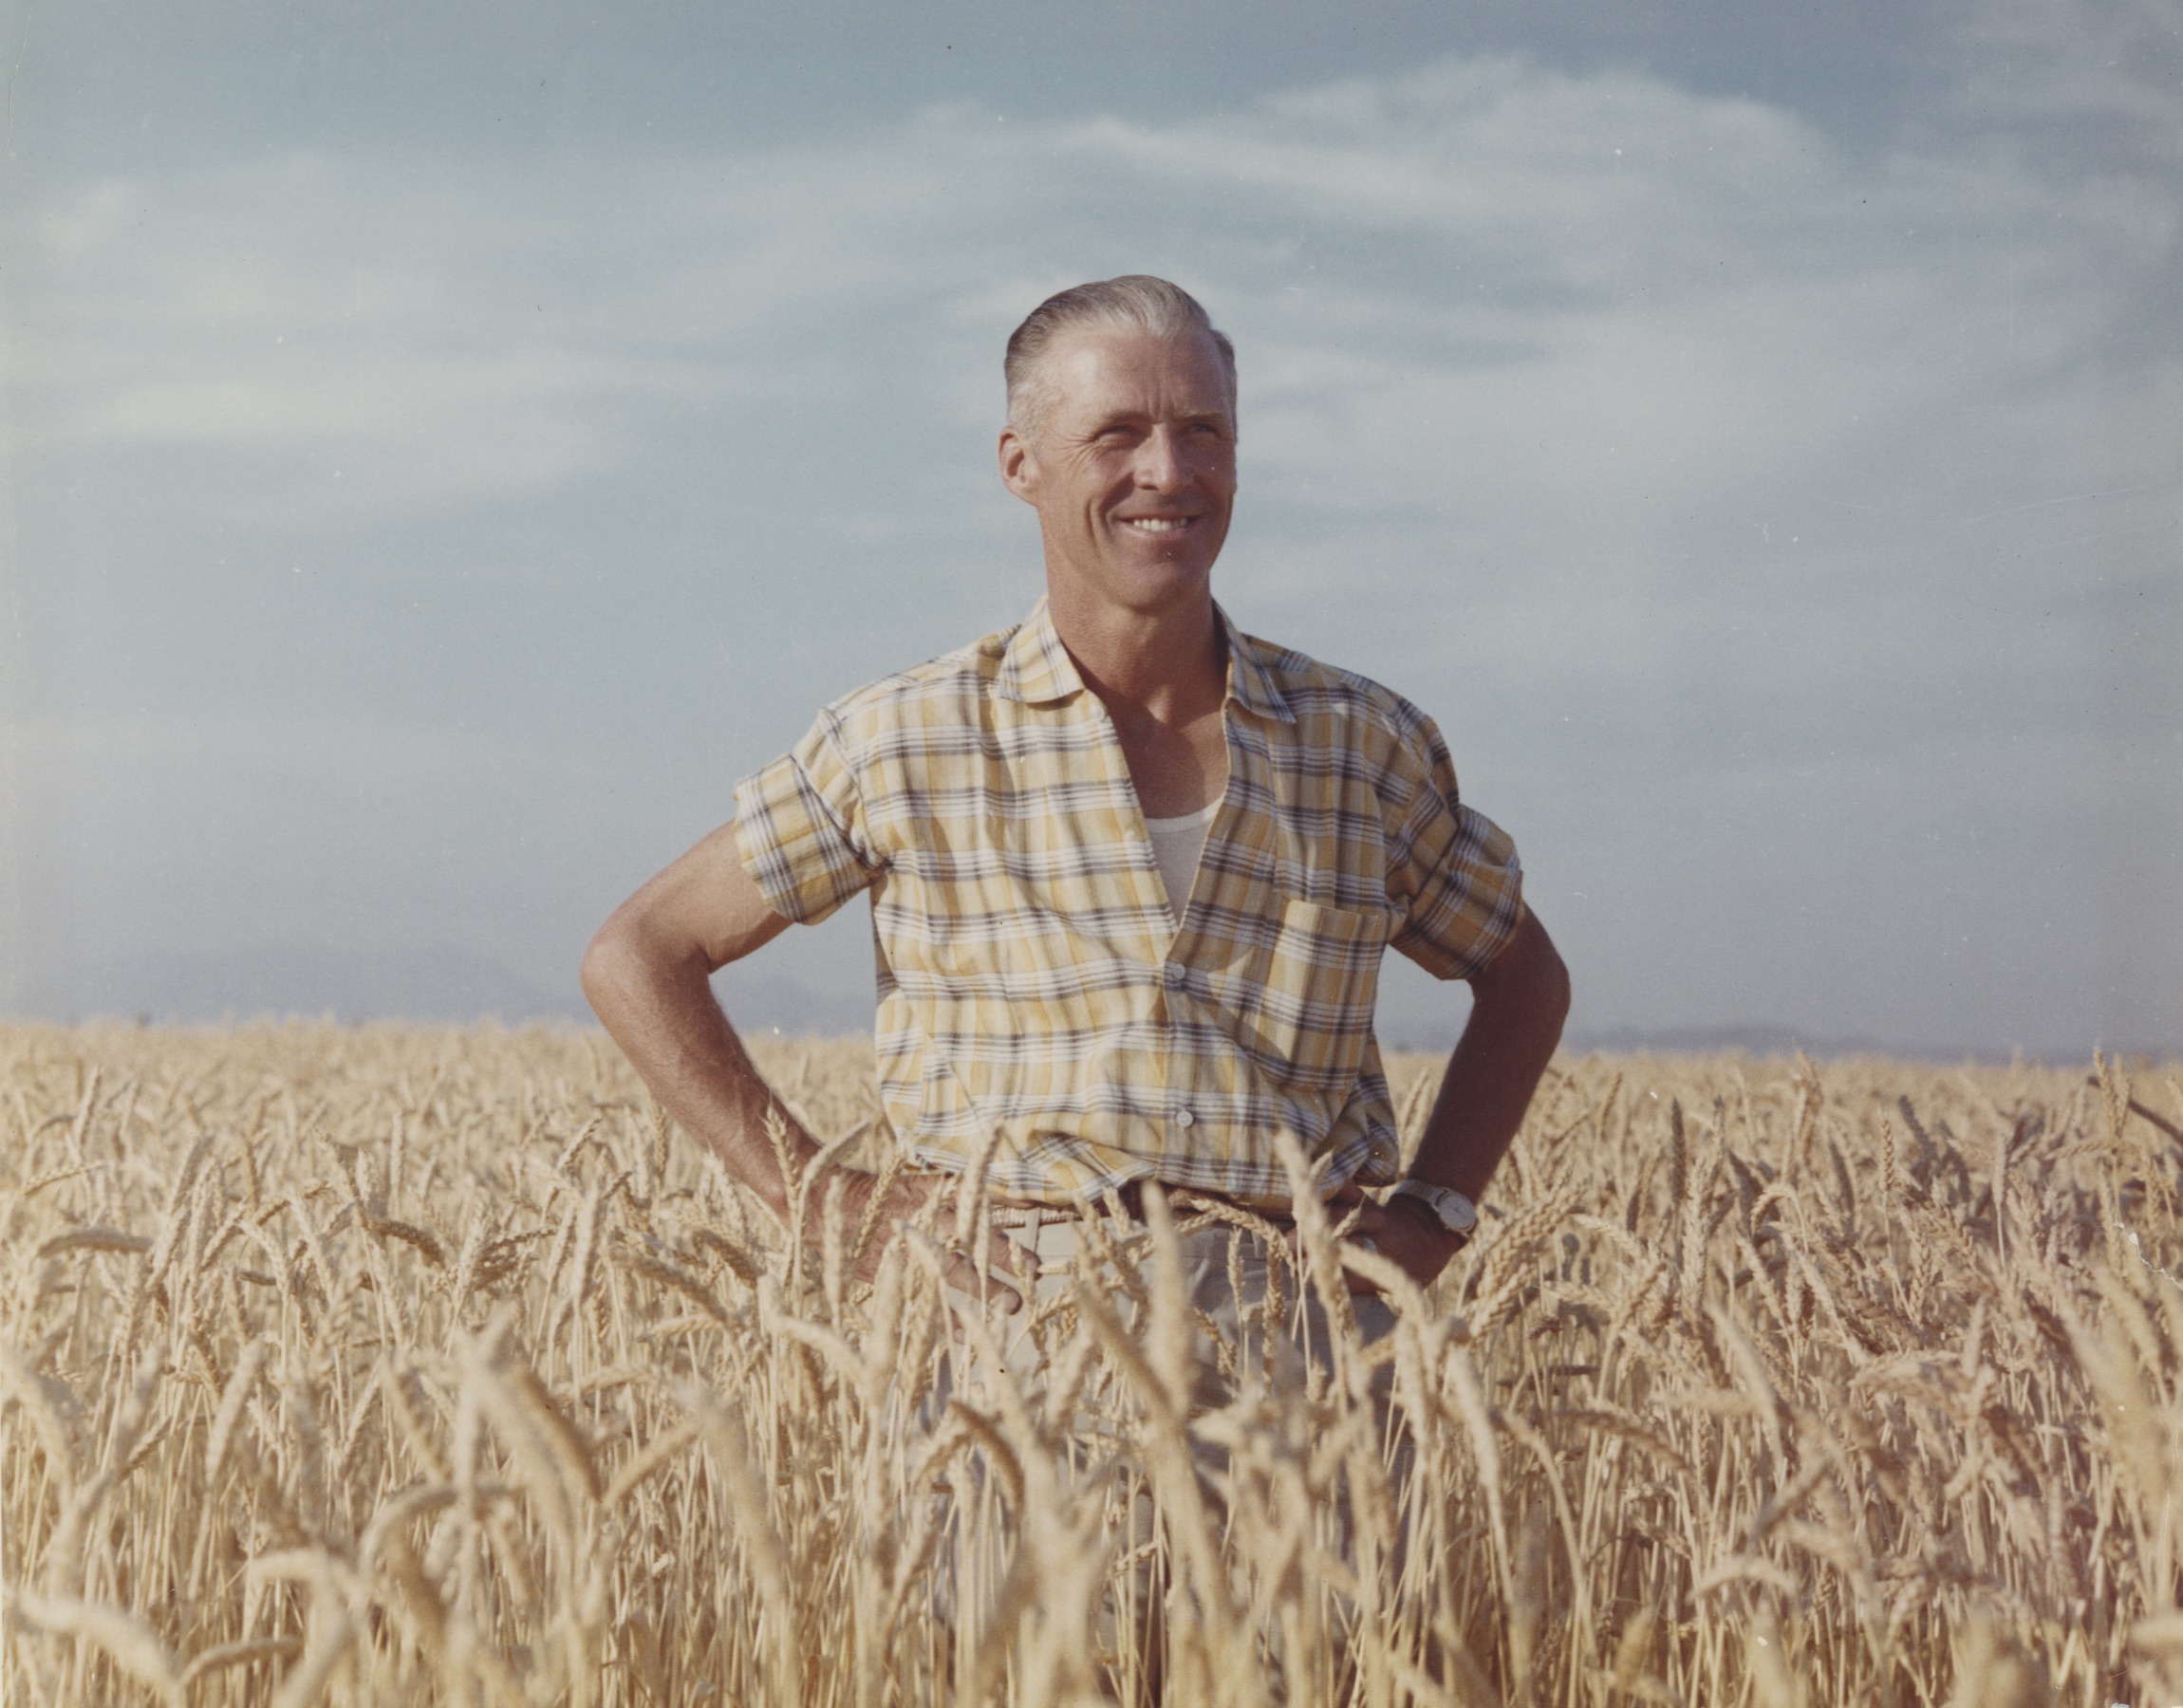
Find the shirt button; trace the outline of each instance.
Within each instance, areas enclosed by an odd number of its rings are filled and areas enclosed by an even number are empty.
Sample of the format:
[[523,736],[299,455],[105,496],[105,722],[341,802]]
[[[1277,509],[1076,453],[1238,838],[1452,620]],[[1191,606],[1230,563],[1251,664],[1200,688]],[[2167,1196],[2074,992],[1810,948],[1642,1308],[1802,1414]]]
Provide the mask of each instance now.
[[1184,1128],[1187,1128],[1194,1124],[1194,1114],[1187,1108],[1184,1108],[1177,1111],[1174,1119],[1177,1125]]
[[1166,988],[1170,990],[1180,990],[1184,986],[1186,976],[1185,969],[1179,963],[1167,963],[1163,967],[1162,979]]

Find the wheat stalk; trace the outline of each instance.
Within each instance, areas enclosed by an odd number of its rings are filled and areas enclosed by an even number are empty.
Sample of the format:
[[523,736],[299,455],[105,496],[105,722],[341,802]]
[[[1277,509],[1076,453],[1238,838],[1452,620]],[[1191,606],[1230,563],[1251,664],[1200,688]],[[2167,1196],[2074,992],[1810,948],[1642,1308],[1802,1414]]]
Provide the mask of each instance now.
[[[885,1143],[867,1048],[760,1042],[754,1051],[828,1158],[794,1176],[805,1238],[775,1239],[709,1154],[666,1128],[612,1052],[584,1034],[292,1027],[200,1033],[0,1026],[13,1147],[0,1177],[0,1583],[7,1583],[6,1700],[299,1704],[727,1701],[869,1708],[921,1701],[1354,1704],[1994,1702],[2183,1700],[2183,1244],[2162,1160],[2183,1122],[2183,1081],[2155,1068],[1928,1069],[1910,1063],[1561,1062],[1486,1197],[1488,1230],[1430,1290],[1340,1237],[1298,1149],[1301,1267],[1290,1272],[1281,1229],[1222,1201],[1148,1191],[1146,1227],[1092,1217],[1068,1277],[1017,1319],[950,1318],[946,1280],[992,1222],[978,1168],[899,1237],[876,1214],[904,1163]],[[1394,1329],[1368,1346],[1350,1322],[1349,1281],[1387,1290]],[[1406,1135],[1427,1107],[1437,1064],[1390,1062]],[[886,1170],[863,1216],[845,1215],[834,1162]],[[1222,1262],[1240,1309],[1208,1315]]]

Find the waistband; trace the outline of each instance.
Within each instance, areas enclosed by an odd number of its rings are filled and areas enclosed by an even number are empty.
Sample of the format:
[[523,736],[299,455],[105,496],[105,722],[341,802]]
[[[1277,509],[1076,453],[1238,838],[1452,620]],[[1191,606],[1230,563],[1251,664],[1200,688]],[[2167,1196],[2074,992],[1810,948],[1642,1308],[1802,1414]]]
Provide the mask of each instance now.
[[[988,1213],[996,1228],[1030,1228],[1110,1216],[1137,1225],[1145,1223],[1143,1182],[1132,1180],[1092,1200],[1065,1204],[1032,1203],[994,1199]],[[1263,1226],[1284,1234],[1294,1226],[1294,1216],[1287,1211],[1267,1211],[1242,1205],[1222,1196],[1176,1187],[1167,1193],[1171,1212],[1179,1217],[1209,1216],[1243,1227]]]

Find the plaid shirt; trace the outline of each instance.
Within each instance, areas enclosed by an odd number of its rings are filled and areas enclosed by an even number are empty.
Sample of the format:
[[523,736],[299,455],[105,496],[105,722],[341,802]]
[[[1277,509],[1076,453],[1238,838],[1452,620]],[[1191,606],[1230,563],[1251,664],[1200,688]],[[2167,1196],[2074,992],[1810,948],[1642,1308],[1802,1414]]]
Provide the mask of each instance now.
[[915,1162],[959,1172],[986,1151],[995,1192],[1045,1202],[1081,1201],[1142,1178],[1271,1207],[1290,1201],[1273,1135],[1285,1128],[1317,1162],[1324,1189],[1397,1178],[1398,1139],[1371,1026],[1379,961],[1390,944],[1442,978],[1467,977],[1490,961],[1521,919],[1521,872],[1509,837],[1460,800],[1446,746],[1425,715],[1377,683],[1242,635],[1226,618],[1228,782],[1178,930],[1118,739],[1100,698],[1087,690],[1042,602],[1024,624],[860,690],[826,709],[801,743],[736,789],[739,853],[772,907],[791,920],[814,923],[869,889],[878,961],[878,1072],[886,1112]]

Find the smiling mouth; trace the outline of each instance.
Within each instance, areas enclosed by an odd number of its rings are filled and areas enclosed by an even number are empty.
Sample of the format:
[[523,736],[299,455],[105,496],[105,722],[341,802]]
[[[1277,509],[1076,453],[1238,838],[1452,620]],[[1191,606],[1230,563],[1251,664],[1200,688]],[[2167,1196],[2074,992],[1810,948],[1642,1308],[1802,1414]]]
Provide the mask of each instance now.
[[1169,535],[1186,531],[1199,518],[1193,517],[1127,517],[1120,519],[1129,528],[1148,533]]

